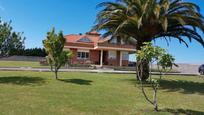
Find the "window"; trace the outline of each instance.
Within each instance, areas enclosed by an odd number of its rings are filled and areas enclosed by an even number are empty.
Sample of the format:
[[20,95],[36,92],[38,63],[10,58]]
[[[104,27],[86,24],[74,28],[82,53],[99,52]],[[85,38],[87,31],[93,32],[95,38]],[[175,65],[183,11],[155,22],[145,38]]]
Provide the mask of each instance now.
[[80,39],[76,42],[88,42],[86,43],[93,42],[88,38],[85,37]]
[[88,59],[89,57],[89,52],[77,52],[77,58],[80,59]]
[[122,52],[122,60],[129,60],[129,53],[127,52]]
[[117,42],[117,38],[112,38],[109,42],[109,43],[114,44],[118,43]]
[[122,39],[121,38],[121,43],[122,45],[126,44],[124,40]]
[[109,59],[116,59],[116,51],[109,51],[109,55],[108,53]]

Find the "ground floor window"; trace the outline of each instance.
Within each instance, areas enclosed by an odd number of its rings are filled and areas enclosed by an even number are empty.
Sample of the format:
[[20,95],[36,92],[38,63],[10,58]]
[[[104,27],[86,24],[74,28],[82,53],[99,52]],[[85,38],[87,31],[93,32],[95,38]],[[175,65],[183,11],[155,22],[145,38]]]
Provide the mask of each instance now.
[[77,58],[80,59],[88,59],[89,57],[89,52],[77,52]]
[[116,59],[116,54],[117,56],[116,51],[109,51],[108,54],[109,59]]

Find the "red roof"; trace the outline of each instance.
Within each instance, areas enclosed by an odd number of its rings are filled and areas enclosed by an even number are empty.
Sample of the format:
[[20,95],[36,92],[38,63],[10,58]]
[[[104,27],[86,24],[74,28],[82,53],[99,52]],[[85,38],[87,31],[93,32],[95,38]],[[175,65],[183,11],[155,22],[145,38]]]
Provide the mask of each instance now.
[[[86,34],[82,35],[78,34],[77,36],[77,34],[73,34],[65,36],[67,42],[76,43],[80,42],[81,43],[98,43],[101,38],[99,33],[95,31],[90,31],[92,32],[87,32]],[[78,41],[83,38],[87,38],[92,42],[86,42]]]
[[99,33],[95,31],[90,31],[92,32],[86,32],[88,33],[81,35],[83,34],[73,34],[65,36],[66,40],[66,42],[65,47],[68,48],[77,48],[82,47],[80,48],[96,49],[108,49],[117,50],[121,49],[119,50],[130,51],[135,51],[135,50],[134,46],[129,45],[111,44],[110,44],[106,41],[110,40],[110,37],[104,38],[101,37]]

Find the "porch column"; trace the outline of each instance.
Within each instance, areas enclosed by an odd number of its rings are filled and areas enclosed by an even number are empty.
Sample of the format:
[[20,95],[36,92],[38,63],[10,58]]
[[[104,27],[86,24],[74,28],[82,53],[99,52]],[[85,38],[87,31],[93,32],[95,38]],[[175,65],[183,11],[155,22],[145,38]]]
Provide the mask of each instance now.
[[120,51],[120,59],[119,66],[122,66],[122,51]]
[[101,50],[100,61],[100,65],[102,68],[103,64],[103,50]]

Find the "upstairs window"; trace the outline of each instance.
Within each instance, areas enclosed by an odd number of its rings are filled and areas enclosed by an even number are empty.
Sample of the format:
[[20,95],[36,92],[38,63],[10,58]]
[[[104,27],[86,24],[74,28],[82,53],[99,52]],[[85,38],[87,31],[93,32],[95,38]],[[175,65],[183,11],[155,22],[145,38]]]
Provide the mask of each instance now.
[[109,43],[114,44],[125,44],[125,41],[122,39],[118,37],[114,37],[110,39],[109,42]]
[[117,44],[117,38],[113,38],[108,42],[112,44]]
[[84,37],[80,39],[76,42],[85,42],[89,43],[92,42],[89,38],[85,37]]
[[122,60],[129,60],[129,53],[127,52],[122,52]]

